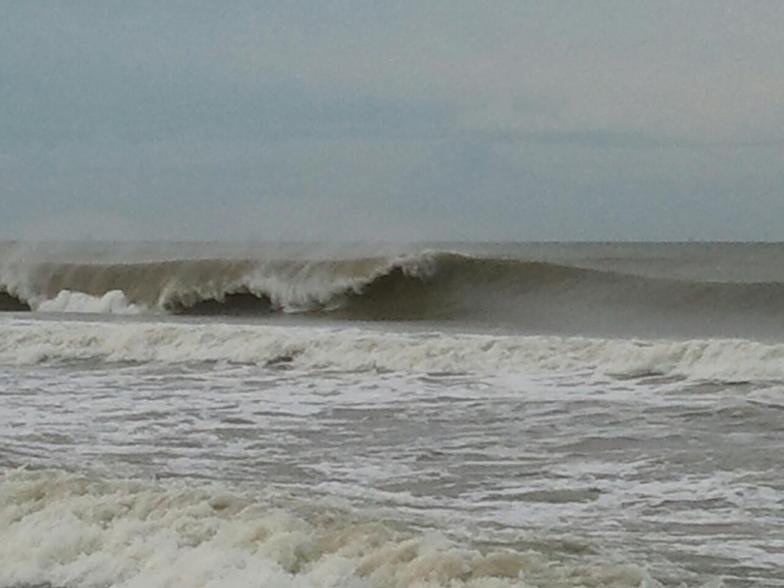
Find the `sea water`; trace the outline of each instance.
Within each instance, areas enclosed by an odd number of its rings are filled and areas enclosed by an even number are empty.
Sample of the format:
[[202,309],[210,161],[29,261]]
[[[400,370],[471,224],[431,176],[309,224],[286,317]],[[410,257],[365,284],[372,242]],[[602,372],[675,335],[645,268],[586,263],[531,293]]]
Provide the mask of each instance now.
[[0,586],[485,586],[784,586],[784,347],[779,246],[639,245],[502,245],[359,253],[352,249],[318,256],[306,248],[274,255],[205,244],[189,258],[175,245],[81,246],[71,251],[6,243],[0,273],[6,298],[33,310],[0,313]]

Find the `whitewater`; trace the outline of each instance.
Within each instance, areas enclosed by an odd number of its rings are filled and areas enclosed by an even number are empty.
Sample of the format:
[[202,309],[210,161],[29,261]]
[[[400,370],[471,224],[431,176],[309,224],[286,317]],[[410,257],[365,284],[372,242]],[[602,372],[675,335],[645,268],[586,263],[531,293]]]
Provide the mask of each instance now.
[[784,424],[784,246],[777,244],[450,244],[370,245],[163,243],[22,243],[0,242],[0,587],[184,586],[455,587],[784,587]]

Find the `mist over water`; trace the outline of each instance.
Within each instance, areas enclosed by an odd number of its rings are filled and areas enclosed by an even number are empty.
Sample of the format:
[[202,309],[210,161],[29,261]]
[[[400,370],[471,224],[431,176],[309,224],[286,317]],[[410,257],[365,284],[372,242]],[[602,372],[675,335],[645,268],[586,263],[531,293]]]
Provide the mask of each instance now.
[[784,384],[784,246],[776,244],[477,244],[352,245],[175,243],[103,244],[0,244],[0,552],[0,586],[130,586],[539,587],[782,586],[784,460],[780,451]]

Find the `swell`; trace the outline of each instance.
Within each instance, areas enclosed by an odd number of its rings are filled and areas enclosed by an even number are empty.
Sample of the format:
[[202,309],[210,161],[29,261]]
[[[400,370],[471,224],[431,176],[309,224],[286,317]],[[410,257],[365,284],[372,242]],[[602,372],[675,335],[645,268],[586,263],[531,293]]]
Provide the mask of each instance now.
[[660,335],[685,326],[688,332],[707,333],[714,327],[725,335],[747,335],[761,329],[767,333],[781,333],[784,327],[784,284],[779,282],[735,283],[660,279],[526,260],[470,257],[451,253],[434,252],[405,257],[332,260],[293,260],[213,259],[111,264],[80,264],[46,263],[1,268],[0,307],[4,310],[39,309],[45,301],[55,299],[62,292],[77,292],[99,298],[119,290],[131,306],[179,314],[231,314],[240,315],[296,312],[358,320],[462,321],[488,325],[519,327],[534,331],[588,331],[610,333],[651,329]]

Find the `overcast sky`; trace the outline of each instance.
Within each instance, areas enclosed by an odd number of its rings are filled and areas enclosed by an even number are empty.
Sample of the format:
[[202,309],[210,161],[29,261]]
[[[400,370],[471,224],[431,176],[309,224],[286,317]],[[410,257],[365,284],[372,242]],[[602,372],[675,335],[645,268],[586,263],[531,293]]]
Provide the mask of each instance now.
[[58,2],[0,1],[0,238],[188,239],[597,240],[784,240],[784,3],[779,0],[533,1],[392,1]]

